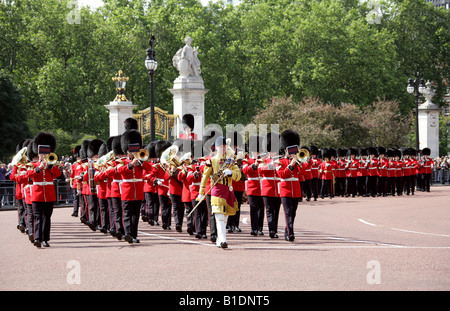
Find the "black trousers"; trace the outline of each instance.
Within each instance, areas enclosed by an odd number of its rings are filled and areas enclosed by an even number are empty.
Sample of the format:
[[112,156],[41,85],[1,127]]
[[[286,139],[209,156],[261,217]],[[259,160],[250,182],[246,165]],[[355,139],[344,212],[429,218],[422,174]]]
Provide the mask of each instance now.
[[80,194],[79,196],[80,204],[80,219],[83,220],[88,220],[89,217],[86,211],[88,204],[86,200],[86,198],[84,194]]
[[108,200],[106,199],[99,199],[101,198],[98,199],[100,210],[100,226],[105,229],[110,229],[110,217],[108,205]]
[[403,189],[406,194],[409,195],[411,191],[411,176],[403,176],[402,179],[403,185]]
[[80,199],[81,195],[78,195],[77,189],[72,188],[73,198],[74,198],[73,203],[73,212],[78,214],[80,203],[81,200]]
[[140,212],[141,200],[136,200],[130,201],[122,200],[123,214],[123,224],[125,235],[129,235],[133,238],[137,238],[138,225]]
[[316,199],[318,198],[319,192],[319,179],[317,178],[312,178],[311,181],[311,186],[312,196]]
[[263,197],[259,196],[248,195],[249,204],[250,208],[250,212],[251,230],[254,231],[262,231],[263,227],[264,217],[264,204]]
[[[195,216],[194,212],[191,216],[187,217],[187,227],[192,229],[192,231],[195,231]],[[189,215],[191,212],[193,208],[192,202],[183,202],[186,214],[187,215]]]
[[210,231],[210,235],[213,236],[217,236],[217,228],[214,214],[212,214],[211,197],[211,195],[207,195],[206,197],[206,201],[208,212],[209,221]]
[[373,197],[377,195],[377,181],[378,177],[376,176],[367,176],[367,193],[371,195]]
[[112,202],[114,213],[115,222],[116,232],[121,232],[119,233],[124,234],[125,230],[124,232],[122,217],[123,217],[122,204],[121,198],[117,197],[112,197]]
[[286,237],[293,235],[294,235],[294,223],[296,215],[296,211],[298,206],[299,198],[283,197],[281,198],[284,210],[285,216],[286,221],[285,236]]
[[357,192],[357,177],[347,177],[346,183],[347,189],[347,196],[352,195],[353,197],[356,196]]
[[322,179],[321,192],[321,196],[322,198],[326,196],[330,196],[331,197],[333,196],[332,185],[332,180],[330,180]]
[[171,214],[172,206],[169,202],[169,197],[164,195],[159,195],[159,199],[161,210],[161,216],[163,225],[171,226]]
[[273,232],[277,233],[278,225],[279,214],[281,203],[281,199],[278,197],[274,197],[264,196],[263,199],[266,210],[267,221],[269,230],[269,232]]
[[109,229],[114,232],[116,232],[115,214],[114,211],[112,200],[112,198],[107,198],[108,209],[109,217]]
[[98,198],[97,195],[87,195],[89,202],[89,222],[95,225],[95,226],[99,225],[100,222]]
[[26,204],[27,208],[27,222],[28,234],[30,235],[34,234],[34,219],[35,215],[34,214],[34,210],[32,204]]
[[401,196],[403,191],[403,177],[395,177],[395,185],[398,197],[399,196]]
[[18,224],[22,226],[26,227],[26,216],[27,212],[26,207],[25,200],[19,199],[18,201],[17,199],[18,211]]
[[423,176],[423,191],[431,192],[430,191],[431,180],[432,174],[424,174],[426,173],[422,174]]
[[335,187],[335,195],[338,196],[344,196],[345,194],[345,178],[343,177],[336,177],[335,180],[336,180]]
[[240,212],[242,200],[244,192],[245,191],[234,191],[234,194],[238,204],[238,210],[237,210],[235,215],[229,216],[227,222],[227,227],[233,226],[235,227],[239,227],[240,217]]
[[177,226],[182,226],[183,222],[184,215],[185,209],[183,202],[181,200],[181,195],[170,194],[170,199],[171,197],[173,211],[174,221]]
[[[196,234],[205,235],[206,235],[207,226],[208,222],[208,210],[206,200],[203,200],[194,212],[194,216],[195,230]],[[198,204],[198,201],[194,200],[192,200],[192,205],[194,206]]]
[[145,195],[144,193],[147,206],[147,216],[148,216],[150,220],[158,221],[160,205],[159,196],[158,198],[158,193],[146,192]]
[[40,241],[50,241],[51,217],[53,212],[53,208],[54,202],[33,202],[32,204],[34,212],[35,217],[34,218],[34,239]]
[[310,179],[303,181],[303,188],[301,188],[302,190],[303,196],[305,196],[307,200],[311,200],[310,199],[312,195],[311,184],[311,179]]

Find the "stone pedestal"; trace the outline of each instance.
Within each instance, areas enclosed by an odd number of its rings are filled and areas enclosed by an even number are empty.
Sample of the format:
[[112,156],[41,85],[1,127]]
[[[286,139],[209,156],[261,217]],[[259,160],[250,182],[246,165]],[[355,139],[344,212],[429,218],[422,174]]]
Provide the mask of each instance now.
[[184,114],[188,113],[194,115],[195,123],[193,133],[197,134],[199,141],[203,136],[203,132],[205,124],[205,112],[204,105],[205,95],[208,91],[204,86],[203,79],[199,76],[179,76],[174,82],[173,89],[168,89],[173,95],[173,114],[177,115],[176,137],[178,137],[184,132],[181,121]]
[[111,101],[109,105],[104,105],[110,112],[110,136],[116,136],[121,134],[125,131],[124,124],[125,119],[133,117],[133,110],[138,106],[133,104],[129,101]]
[[435,93],[431,88],[431,85],[428,81],[427,87],[423,95],[426,99],[425,103],[420,104],[418,108],[419,112],[418,114],[419,120],[419,148],[422,149],[428,147],[431,151],[431,157],[434,158],[439,156],[439,115],[441,108],[437,105],[431,102],[431,98],[433,97]]

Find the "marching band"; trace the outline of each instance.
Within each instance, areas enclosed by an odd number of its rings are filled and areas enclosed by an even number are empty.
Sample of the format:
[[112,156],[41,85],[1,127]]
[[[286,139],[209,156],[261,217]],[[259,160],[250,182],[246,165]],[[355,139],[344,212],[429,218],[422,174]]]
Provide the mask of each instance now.
[[[255,237],[264,235],[263,226],[265,213],[270,239],[278,239],[278,222],[281,205],[284,212],[286,223],[284,234],[285,241],[295,241],[294,223],[299,202],[336,197],[367,197],[413,195],[417,189],[429,192],[433,162],[428,147],[419,152],[412,148],[389,148],[379,147],[357,148],[324,148],[320,150],[315,146],[300,146],[300,135],[294,130],[287,130],[282,133],[269,133],[265,136],[251,136],[241,150],[235,142],[243,139],[237,131],[227,137],[219,136],[213,132],[199,140],[190,135],[193,125],[193,118],[183,116],[183,122],[189,133],[173,143],[165,140],[154,141],[144,146],[135,120],[130,118],[125,121],[125,133],[109,138],[106,142],[100,139],[85,140],[73,150],[74,162],[71,169],[70,184],[75,197],[72,216],[77,217],[93,231],[99,231],[132,244],[139,243],[138,226],[140,218],[151,226],[161,225],[164,230],[171,230],[172,215],[176,231],[182,233],[186,216],[186,233],[200,239],[207,239],[207,226],[210,232],[210,240],[220,248],[228,248],[226,233],[239,232],[239,211],[245,192],[250,208],[250,235]],[[32,139],[19,143],[12,162],[14,168],[10,178],[16,182],[16,198],[18,202],[18,229],[28,234],[29,240],[37,247],[49,247],[51,220],[53,205],[56,200],[53,180],[61,174],[55,151],[57,142],[52,134],[40,132]]]

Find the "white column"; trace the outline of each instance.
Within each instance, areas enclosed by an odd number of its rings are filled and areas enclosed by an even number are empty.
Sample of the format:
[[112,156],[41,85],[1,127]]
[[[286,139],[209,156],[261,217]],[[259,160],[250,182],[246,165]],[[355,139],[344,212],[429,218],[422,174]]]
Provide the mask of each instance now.
[[182,122],[181,122],[183,115],[188,113],[193,115],[195,122],[192,132],[198,135],[198,139],[202,139],[205,122],[205,111],[204,107],[205,95],[208,91],[204,86],[202,78],[199,76],[189,76],[185,77],[179,76],[174,82],[174,88],[169,90],[173,95],[173,114],[178,115],[178,120],[176,128],[176,137],[179,137],[183,133]]
[[138,106],[133,104],[129,101],[111,101],[109,105],[104,105],[110,112],[110,136],[116,136],[122,134],[125,130],[124,125],[124,121],[128,118],[133,117],[133,110]]
[[434,158],[439,156],[439,115],[441,108],[437,105],[431,102],[431,100],[435,93],[431,88],[431,83],[427,81],[426,85],[427,87],[423,95],[426,99],[425,103],[419,105],[418,109],[419,111],[418,115],[419,119],[419,148],[422,149],[428,147],[431,151],[431,157]]

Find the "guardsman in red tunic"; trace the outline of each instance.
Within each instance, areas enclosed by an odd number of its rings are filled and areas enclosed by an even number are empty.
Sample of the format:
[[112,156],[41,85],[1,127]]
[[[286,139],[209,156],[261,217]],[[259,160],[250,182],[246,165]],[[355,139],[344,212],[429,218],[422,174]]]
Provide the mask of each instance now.
[[144,169],[149,170],[153,169],[149,161],[140,161],[137,156],[137,155],[142,148],[142,138],[140,133],[135,128],[124,132],[121,136],[121,150],[129,156],[123,160],[124,164],[117,168],[117,172],[122,176],[120,187],[121,191],[121,198],[123,210],[123,225],[125,233],[125,240],[129,243],[137,243],[141,242],[137,238],[139,218],[141,204],[144,199],[144,186],[143,173]]
[[348,154],[350,158],[347,164],[346,165],[347,187],[347,192],[346,197],[350,196],[355,197],[357,193],[357,181],[358,171],[360,167],[360,163],[356,158],[358,150],[355,148],[349,148],[348,150]]
[[[159,207],[160,209],[157,187],[155,183],[155,176],[153,168],[150,170],[144,169],[144,193],[146,204],[146,211],[148,219],[148,223],[152,226],[159,225],[158,219],[159,215]],[[151,142],[144,147],[149,153],[149,159],[154,167],[158,161],[155,150],[156,142]]]
[[416,174],[418,167],[417,155],[417,151],[413,148],[410,148],[410,152],[411,154],[410,158],[411,174],[411,195],[415,195],[414,194],[416,187]]
[[95,181],[95,164],[98,158],[98,154],[100,147],[104,142],[99,139],[92,139],[89,143],[87,149],[88,164],[86,167],[85,173],[83,179],[86,197],[88,203],[89,209],[89,226],[91,230],[96,231],[97,229],[101,230],[100,223],[100,213],[98,197],[97,193],[97,189]]
[[339,148],[337,152],[338,158],[336,165],[337,165],[335,171],[335,195],[338,196],[344,197],[345,196],[346,188],[346,169],[345,169],[347,161],[346,161],[345,157],[347,154],[347,149],[343,148]]
[[258,172],[261,177],[261,192],[266,210],[268,229],[269,227],[269,234],[270,238],[278,238],[277,234],[279,214],[281,204],[281,200],[279,192],[279,179],[276,170],[277,166],[281,164],[279,153],[279,134],[270,132],[266,136],[265,143],[266,149],[269,154],[269,157],[265,158],[263,163],[260,163],[258,167]]
[[431,152],[430,148],[424,148],[422,151],[423,158],[421,168],[421,172],[423,176],[423,191],[425,191],[430,192],[430,188],[432,171],[432,167],[434,167],[434,161],[430,158]]
[[194,140],[194,141],[198,140],[198,138],[197,134],[193,133],[192,132],[194,128],[195,122],[194,116],[191,114],[184,114],[182,118],[182,125],[185,132],[181,134],[179,138],[189,140]]
[[403,177],[402,172],[403,162],[401,159],[401,152],[399,149],[395,149],[395,157],[394,161],[395,169],[395,187],[397,191],[397,195],[400,196],[402,195],[403,187],[402,188]]
[[[186,215],[190,215],[193,208],[190,191],[192,182],[187,177],[188,173],[192,168],[192,157],[191,159],[192,152],[188,152],[183,155],[180,159],[182,165],[177,176],[178,181],[182,183],[182,191],[181,200],[184,205],[184,208],[186,212]],[[187,231],[189,235],[193,235],[195,230],[195,226],[194,215],[192,215],[187,218]]]
[[[163,163],[158,163],[153,166],[154,168],[155,184],[157,187],[161,211],[162,228],[165,230],[170,230],[172,205],[169,201],[169,194],[168,196],[169,189],[169,185],[168,181],[165,177],[166,173],[166,167]],[[172,145],[169,141],[164,140],[160,140],[156,142],[155,149],[156,156],[160,159],[161,156],[166,149]]]
[[78,217],[78,212],[80,204],[80,194],[78,190],[77,189],[80,184],[78,177],[80,173],[81,165],[81,159],[79,153],[79,151],[81,147],[81,145],[77,145],[73,150],[73,158],[75,159],[75,163],[74,161],[71,166],[70,185],[72,189],[73,197],[73,212],[71,216],[76,217]]
[[[280,150],[286,150],[286,156],[280,160],[281,164],[277,168],[277,175],[280,179],[280,194],[285,214],[286,221],[285,240],[291,242],[295,240],[294,227],[294,223],[299,200],[301,196],[301,190],[299,180],[300,173],[296,155],[300,141],[298,133],[294,130],[285,130],[280,136]],[[297,151],[291,153],[288,148],[293,146],[297,146]]]
[[403,148],[401,149],[403,162],[402,171],[402,185],[403,191],[407,194],[405,195],[410,195],[411,189],[411,160],[410,158],[411,148]]
[[[18,207],[18,223],[17,228],[24,234],[27,226],[26,221],[27,215],[27,211],[24,197],[22,192],[22,188],[24,183],[26,184],[26,181],[18,179],[18,177],[26,174],[27,169],[26,164],[27,158],[26,154],[27,150],[27,145],[31,140],[27,140],[18,144],[16,148],[16,154],[12,161],[13,167],[12,171],[10,175],[10,180],[15,182],[15,197]],[[25,141],[27,144],[25,146]]]
[[317,147],[313,145],[310,148],[310,152],[311,160],[310,158],[311,166],[311,174],[312,172],[311,186],[312,194],[314,198],[314,202],[315,200],[316,202],[320,192],[319,185],[319,167],[322,160],[318,158],[317,157],[319,153],[319,151]]
[[[96,190],[100,212],[100,219],[99,228],[100,232],[105,233],[110,232],[110,217],[107,194],[108,182],[105,172],[106,166],[104,165],[99,165],[98,160],[94,177],[94,180],[97,185]],[[107,146],[104,142],[100,147],[98,151],[98,158],[101,158],[107,154]]]
[[124,165],[125,155],[121,148],[121,134],[113,138],[111,143],[111,147],[115,158],[107,168],[105,172],[107,179],[111,180],[110,193],[115,223],[115,234],[111,234],[120,241],[125,233],[124,231],[122,218],[123,216],[120,186],[122,177],[120,173],[116,172],[118,168]]
[[333,196],[333,191],[332,186],[333,188],[334,171],[336,168],[336,164],[330,160],[332,151],[328,148],[322,148],[322,157],[323,161],[319,167],[319,175],[321,179],[322,183],[321,189],[321,193],[320,197],[323,198],[328,195],[331,200]]
[[27,177],[28,170],[34,170],[35,164],[39,160],[39,156],[33,152],[33,145],[31,140],[27,147],[27,156],[28,162],[26,165],[26,173],[22,175],[17,176],[18,182],[22,184],[22,191],[24,199],[24,202],[27,208],[27,233],[29,237],[30,242],[34,243],[34,216],[35,218],[34,211],[32,205],[32,200],[31,189],[33,185],[33,182],[31,178]]
[[360,168],[358,171],[357,183],[358,187],[358,195],[361,196],[366,197],[367,195],[367,185],[368,167],[367,150],[364,148],[359,148],[359,152],[360,158],[359,160],[360,164]]
[[387,148],[387,155],[389,163],[388,165],[387,174],[388,194],[391,195],[395,196],[395,180],[396,174],[395,176],[396,171],[395,154],[395,150],[391,148]]
[[259,175],[258,168],[259,164],[264,160],[260,158],[259,148],[262,141],[261,137],[254,135],[256,136],[250,136],[248,142],[248,150],[251,155],[251,158],[243,160],[242,173],[247,176],[246,187],[250,208],[251,236],[260,236],[264,235],[262,229],[263,229],[264,213],[264,202],[261,193],[261,176]]
[[53,207],[56,197],[55,187],[52,181],[61,175],[60,169],[55,165],[49,164],[46,159],[47,154],[56,150],[56,140],[52,133],[39,132],[33,140],[33,152],[39,155],[40,161],[35,163],[35,168],[26,172],[28,173],[25,175],[33,180],[32,192],[32,205],[35,213],[34,226],[34,245],[39,248],[42,246],[49,247],[51,223],[51,216],[53,211]]
[[377,148],[377,151],[379,156],[378,161],[379,162],[378,169],[378,193],[384,197],[388,195],[388,173],[389,161],[386,157],[386,148],[385,148],[381,146]]
[[378,156],[377,149],[374,147],[369,147],[368,149],[369,159],[367,165],[368,172],[367,183],[367,192],[369,196],[375,197],[377,194],[377,189],[378,169],[378,165],[379,163],[377,157]]

